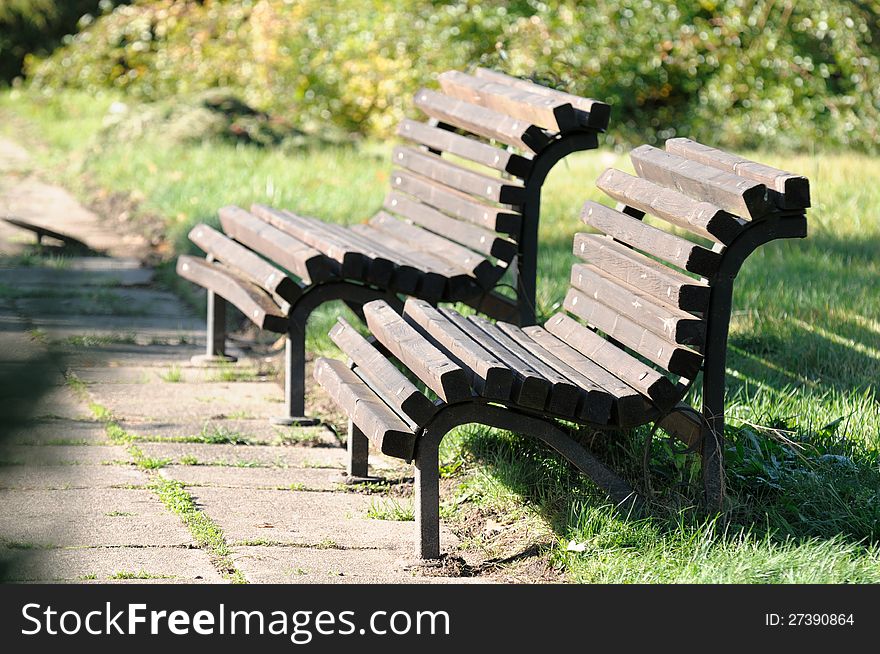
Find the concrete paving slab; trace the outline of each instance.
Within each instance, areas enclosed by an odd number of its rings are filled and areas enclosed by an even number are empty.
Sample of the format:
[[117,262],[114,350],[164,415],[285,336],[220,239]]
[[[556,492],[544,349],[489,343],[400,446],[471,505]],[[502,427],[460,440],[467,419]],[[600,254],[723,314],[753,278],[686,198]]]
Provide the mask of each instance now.
[[191,458],[203,465],[219,465],[245,467],[312,468],[327,468],[340,470],[345,468],[346,451],[340,448],[284,446],[205,444],[199,443],[145,443],[138,443],[146,455],[154,458],[167,459],[177,463]]
[[410,522],[369,519],[366,514],[375,498],[353,493],[335,493],[194,487],[189,490],[200,508],[219,524],[229,542],[236,544],[255,544],[278,543],[311,546],[328,546],[367,549],[377,548],[392,549],[409,548],[415,535],[415,522]]
[[[60,270],[53,268],[36,267],[12,269],[0,269],[0,284],[15,284],[19,286],[44,286],[69,287],[80,288],[86,286],[119,286],[123,287],[132,286],[142,286],[151,283],[155,276],[152,269],[140,267],[139,263],[135,261],[136,267],[126,267],[90,270],[86,269],[69,269]],[[118,261],[113,258],[108,261]]]
[[[220,466],[191,466],[173,465],[162,468],[160,473],[165,477],[179,481],[188,486],[211,486],[231,488],[272,489],[286,489],[295,488],[299,490],[327,491],[338,490],[345,481],[344,471],[340,469],[294,468],[243,468]],[[0,473],[0,485],[3,478]]]
[[[207,553],[198,549],[142,547],[120,547],[114,548],[60,549],[19,551],[7,551],[14,562],[9,570],[8,581],[86,581],[105,582],[109,581],[140,582],[152,581],[167,583],[174,581],[187,582],[224,583],[223,579],[213,567]],[[148,575],[157,579],[131,579],[127,577]],[[0,558],[4,558],[5,552],[0,548]]]
[[197,421],[166,422],[160,421],[125,421],[126,430],[143,438],[168,439],[205,435],[218,438],[225,435],[231,438],[241,438],[253,444],[298,445],[310,447],[343,447],[344,443],[340,441],[332,431],[322,426],[308,427],[290,427],[274,425],[265,419],[212,418],[207,420]]
[[79,488],[108,488],[130,486],[144,486],[148,481],[147,475],[133,466],[112,466],[89,464],[72,466],[65,465],[57,466],[0,466],[0,489],[18,490],[55,489],[61,490]]
[[281,388],[273,383],[245,382],[206,384],[180,383],[171,384],[111,384],[94,386],[89,389],[96,401],[107,407],[116,415],[132,419],[159,421],[183,420],[199,422],[221,416],[240,414],[267,416],[282,413]]
[[[250,583],[336,584],[355,583],[383,584],[404,583],[442,583],[448,579],[421,576],[416,572],[403,570],[399,563],[405,554],[399,550],[369,550],[321,549],[315,548],[250,546],[233,548],[232,560]],[[453,580],[462,583],[462,578]]]
[[108,444],[104,424],[89,420],[53,420],[35,420],[15,430],[7,435],[6,442],[11,445],[69,445],[80,444],[97,445]]
[[83,464],[102,465],[114,462],[128,462],[131,458],[124,447],[116,445],[52,445],[40,446],[18,445],[7,445],[0,447],[0,459],[7,464],[16,465],[56,466],[63,465],[73,466]]
[[8,393],[0,399],[0,416],[17,413],[23,410],[34,418],[43,418],[48,417],[79,420],[91,417],[89,410],[72,392],[69,388],[62,386],[55,386],[48,389],[46,393],[36,398],[31,396],[32,389],[27,387],[21,388],[21,394],[25,397],[17,397],[18,393]]
[[16,306],[26,315],[54,316],[92,316],[165,317],[176,318],[186,313],[178,299],[167,292],[136,288],[120,289],[108,287],[81,287],[76,290],[70,290],[54,288],[29,287],[21,290],[27,293],[28,297],[17,299]]
[[60,546],[160,546],[187,547],[192,545],[192,537],[178,517],[168,512],[155,496],[146,489],[108,489],[34,490],[0,490],[0,533],[6,542]]

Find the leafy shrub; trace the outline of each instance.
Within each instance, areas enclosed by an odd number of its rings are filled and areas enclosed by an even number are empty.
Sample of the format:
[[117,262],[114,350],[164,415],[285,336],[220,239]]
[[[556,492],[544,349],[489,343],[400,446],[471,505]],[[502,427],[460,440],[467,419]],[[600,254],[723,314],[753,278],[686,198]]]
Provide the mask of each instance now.
[[697,3],[656,0],[565,1],[551,5],[535,0],[400,0],[396,2],[339,0],[331,4],[318,0],[140,1],[98,19],[47,60],[30,59],[26,68],[36,87],[120,88],[138,98],[153,100],[219,86],[235,89],[252,107],[288,118],[306,130],[323,129],[327,124],[361,134],[388,134],[409,105],[409,97],[439,71],[481,63],[614,103],[613,140],[656,140],[683,133],[727,146],[848,147],[871,151],[880,149],[880,8],[878,0],[701,0]]
[[60,43],[62,37],[76,30],[78,21],[83,15],[96,12],[102,9],[108,11],[120,2],[89,0],[3,0],[0,4],[0,81],[9,82],[21,74],[23,61],[28,53],[48,53]]

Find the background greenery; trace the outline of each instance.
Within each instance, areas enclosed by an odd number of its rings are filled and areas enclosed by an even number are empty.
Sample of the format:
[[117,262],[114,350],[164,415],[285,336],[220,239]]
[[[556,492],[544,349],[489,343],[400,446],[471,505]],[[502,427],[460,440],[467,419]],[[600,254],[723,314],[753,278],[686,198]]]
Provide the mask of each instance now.
[[[114,87],[137,99],[156,100],[226,86],[253,107],[310,132],[331,126],[356,134],[387,134],[405,111],[411,94],[443,70],[481,63],[614,103],[611,141],[656,141],[679,133],[733,147],[840,148],[876,151],[880,145],[880,3],[876,0],[615,0],[542,3],[536,0],[397,0],[228,0],[142,0],[110,10],[112,3],[103,2],[104,15],[79,21],[80,31],[50,57],[28,56],[24,71],[34,86],[49,92],[65,86],[93,92]],[[45,20],[51,6],[59,17],[96,3],[14,0],[34,26]]]

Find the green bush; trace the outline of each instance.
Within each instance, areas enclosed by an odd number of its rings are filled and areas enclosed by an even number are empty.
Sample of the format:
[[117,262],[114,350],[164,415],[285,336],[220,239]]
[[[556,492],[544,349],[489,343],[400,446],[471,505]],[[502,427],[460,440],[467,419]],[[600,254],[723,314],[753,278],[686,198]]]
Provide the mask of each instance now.
[[46,54],[56,47],[65,35],[76,31],[78,21],[82,16],[100,11],[108,11],[121,2],[90,0],[1,0],[0,5],[0,82],[9,82],[21,74],[23,62],[28,54],[35,53]]
[[731,147],[844,147],[876,152],[880,145],[880,4],[875,0],[701,0],[697,3],[654,0],[563,1],[552,6],[535,0],[502,1],[362,0],[285,0],[181,2],[154,0],[137,2],[98,19],[46,60],[30,59],[26,68],[34,86],[47,91],[68,85],[93,91],[112,86],[141,99],[154,100],[215,87],[233,88],[250,105],[315,132],[329,126],[360,134],[388,134],[409,105],[409,97],[442,70],[480,63],[614,103],[612,140],[659,140],[679,133]]

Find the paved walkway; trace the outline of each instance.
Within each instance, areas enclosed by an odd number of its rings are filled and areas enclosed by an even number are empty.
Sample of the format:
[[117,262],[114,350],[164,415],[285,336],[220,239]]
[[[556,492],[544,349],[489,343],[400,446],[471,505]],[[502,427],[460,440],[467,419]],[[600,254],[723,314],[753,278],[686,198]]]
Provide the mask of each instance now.
[[[411,506],[407,483],[395,485],[393,497],[382,489],[354,489],[343,484],[345,450],[326,428],[298,429],[274,427],[266,419],[280,409],[281,389],[267,372],[272,363],[245,353],[234,367],[207,369],[189,366],[190,357],[203,349],[204,323],[174,295],[156,286],[152,271],[141,267],[137,256],[145,246],[138,238],[121,238],[67,193],[28,174],[27,152],[0,140],[0,213],[43,223],[112,256],[34,257],[31,234],[0,224],[0,409],[12,421],[26,413],[28,422],[0,432],[0,561],[7,561],[6,576],[12,580],[187,582],[423,582],[449,579],[423,576],[399,565],[411,552],[414,522],[382,519]],[[390,460],[373,457],[386,476],[405,479],[412,471]],[[446,545],[455,542],[451,533],[443,533]]]

